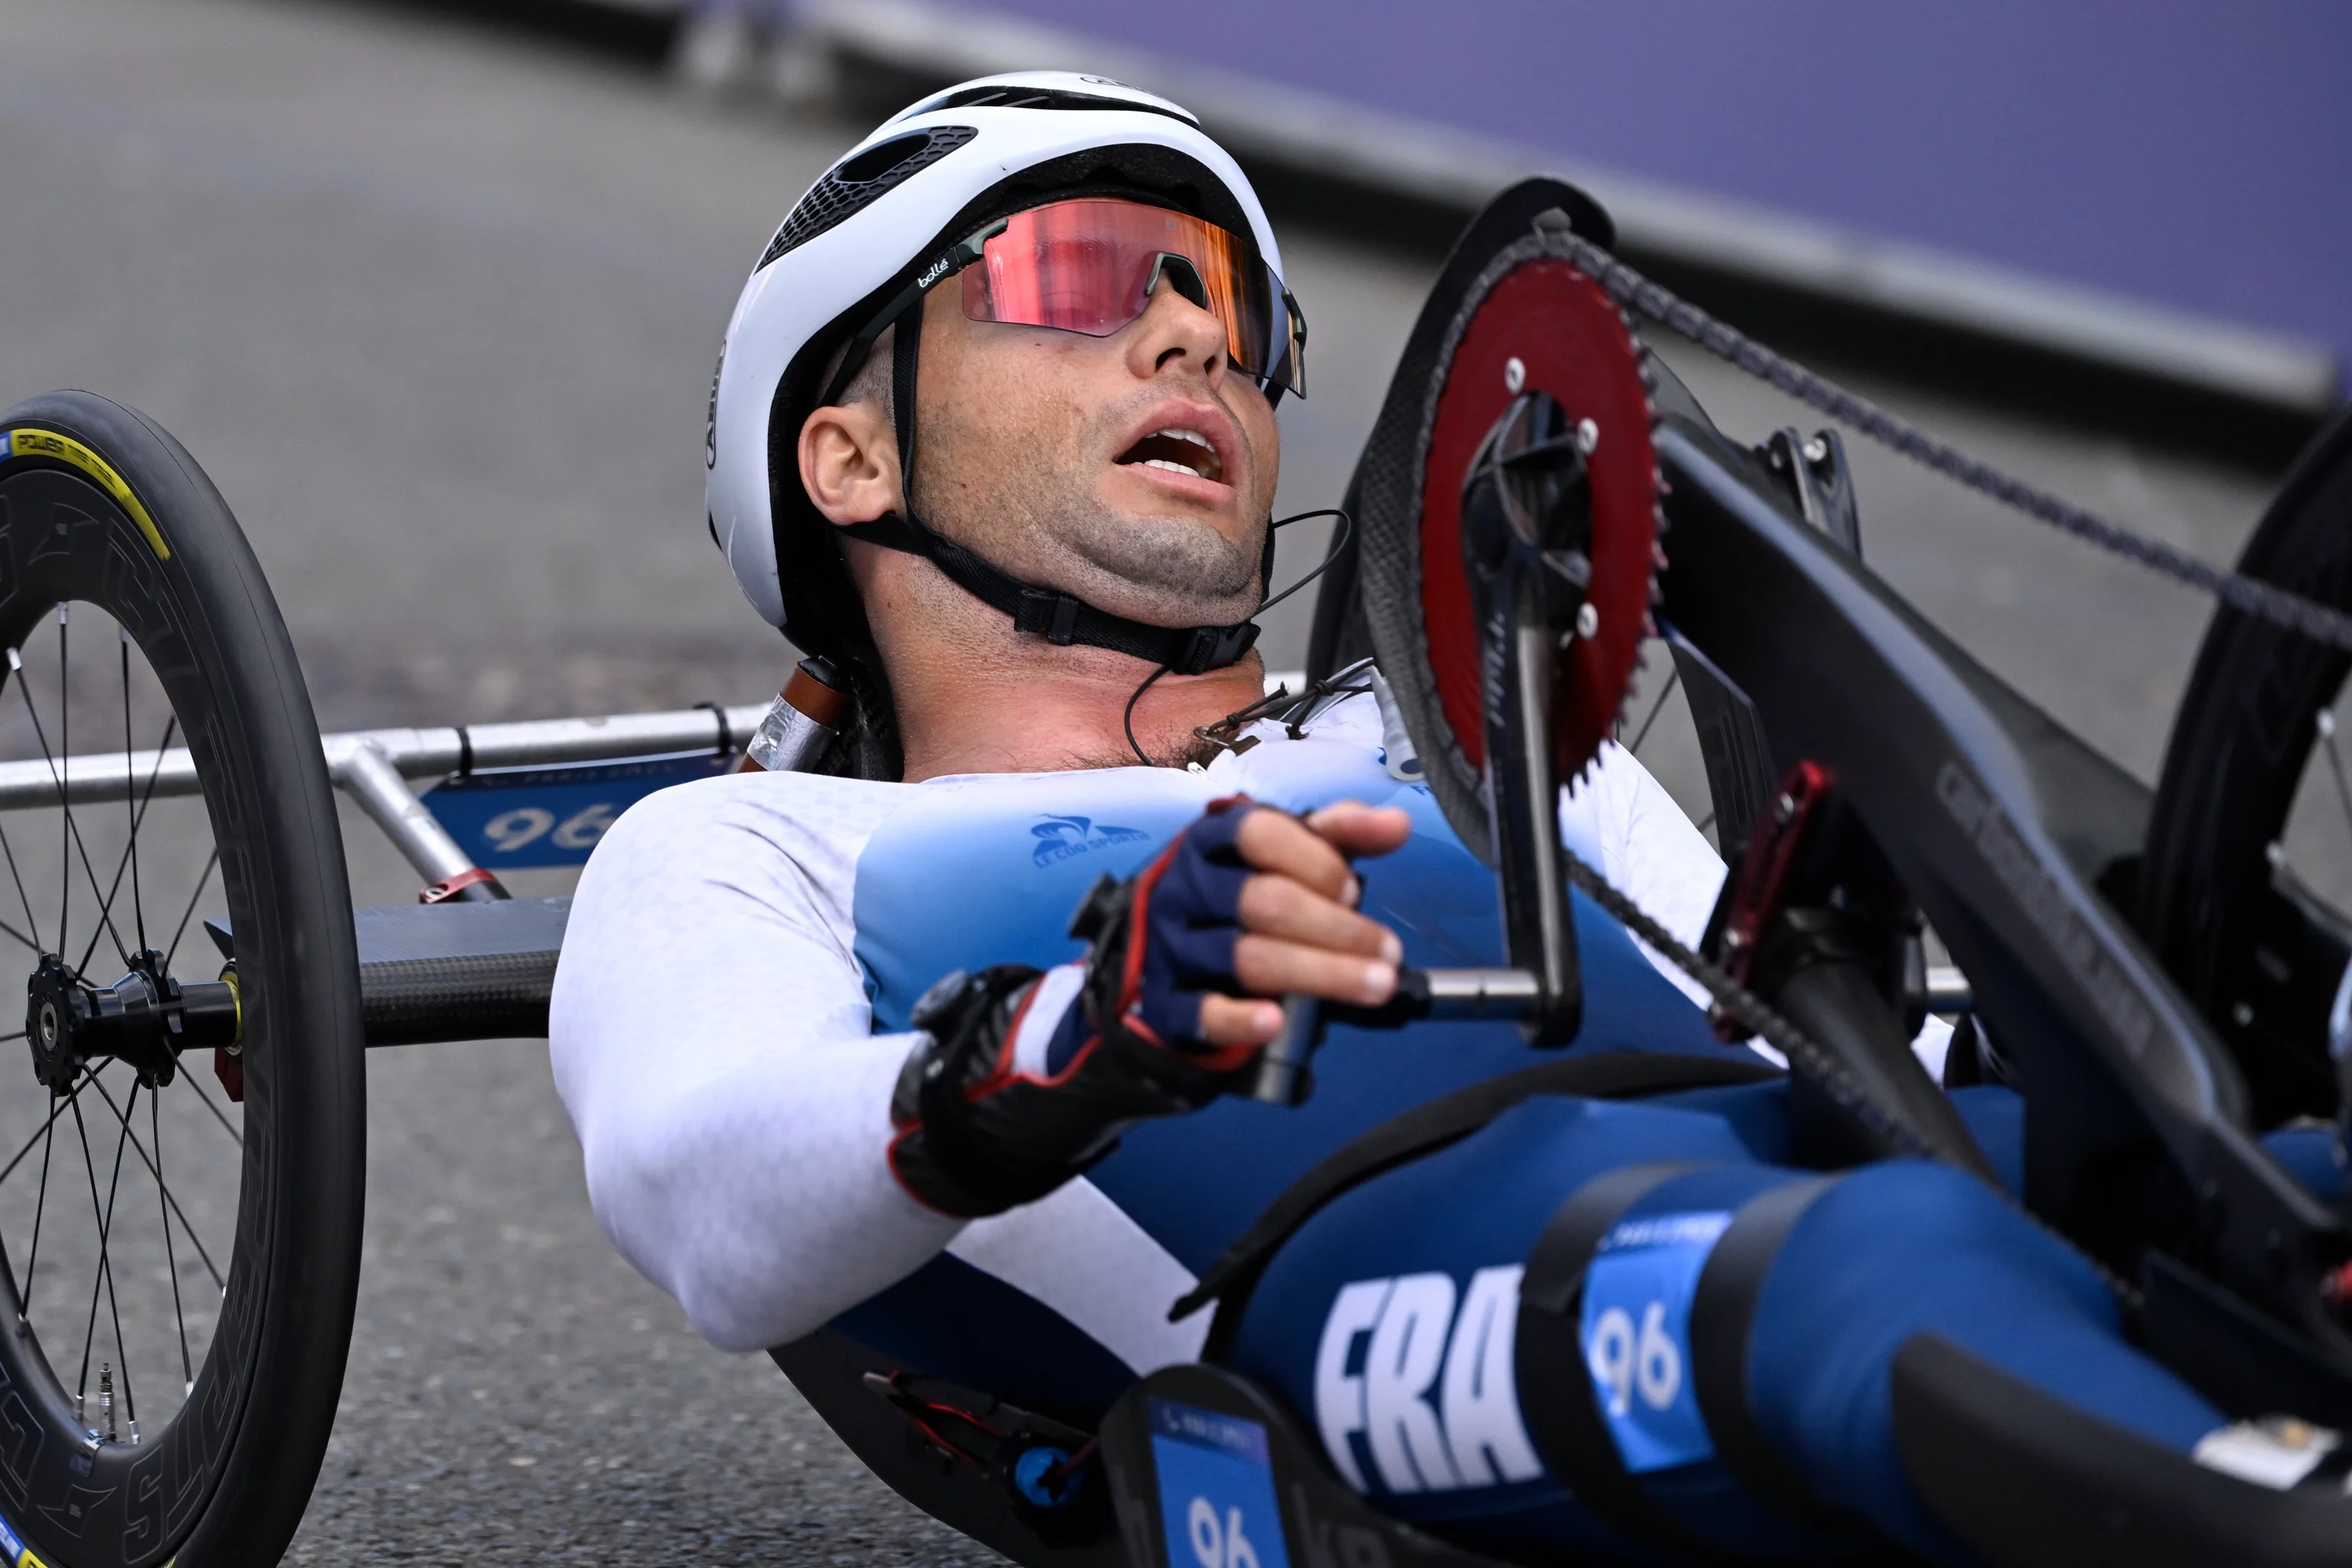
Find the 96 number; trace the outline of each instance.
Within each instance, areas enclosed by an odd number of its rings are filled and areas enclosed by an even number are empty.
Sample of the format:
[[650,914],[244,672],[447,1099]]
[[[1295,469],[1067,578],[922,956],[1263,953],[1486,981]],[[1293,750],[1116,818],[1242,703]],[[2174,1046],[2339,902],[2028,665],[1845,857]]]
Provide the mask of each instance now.
[[1643,1309],[1638,1331],[1631,1314],[1622,1308],[1611,1307],[1600,1314],[1587,1346],[1588,1364],[1597,1382],[1608,1392],[1608,1413],[1615,1418],[1626,1415],[1636,1393],[1648,1408],[1663,1412],[1672,1405],[1681,1387],[1683,1373],[1681,1352],[1664,1326],[1665,1302],[1654,1300]]
[[1204,1496],[1194,1496],[1187,1510],[1187,1532],[1200,1568],[1260,1568],[1257,1552],[1244,1532],[1244,1511],[1238,1507],[1228,1509],[1222,1521],[1217,1508]]
[[551,842],[564,849],[584,849],[596,844],[614,822],[611,803],[595,803],[558,824],[554,813],[539,806],[516,807],[491,818],[482,829],[497,854],[511,854],[552,833]]

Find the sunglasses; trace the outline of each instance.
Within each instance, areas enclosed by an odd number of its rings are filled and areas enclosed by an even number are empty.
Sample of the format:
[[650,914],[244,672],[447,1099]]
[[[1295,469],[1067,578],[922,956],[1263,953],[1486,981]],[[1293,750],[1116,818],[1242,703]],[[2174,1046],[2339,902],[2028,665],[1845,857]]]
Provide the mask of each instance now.
[[1189,215],[1121,199],[1076,198],[1024,210],[969,237],[936,259],[854,340],[821,404],[835,402],[882,331],[947,278],[960,275],[963,314],[974,321],[1048,328],[1097,337],[1111,336],[1141,317],[1162,281],[1222,323],[1230,363],[1268,388],[1304,395],[1305,320],[1295,300],[1247,238]]

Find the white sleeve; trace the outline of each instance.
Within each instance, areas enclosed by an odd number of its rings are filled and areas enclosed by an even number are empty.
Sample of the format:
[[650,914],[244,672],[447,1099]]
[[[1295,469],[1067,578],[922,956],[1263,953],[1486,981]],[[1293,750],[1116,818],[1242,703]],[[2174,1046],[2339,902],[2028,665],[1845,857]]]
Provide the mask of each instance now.
[[954,1237],[961,1224],[922,1208],[897,1183],[887,1164],[889,1095],[913,1035],[875,1036],[845,905],[854,876],[854,849],[781,829],[780,794],[732,778],[658,793],[626,813],[602,841],[579,883],[554,984],[549,1032],[555,1081],[582,1146],[591,1202],[607,1235],[628,1260],[681,1303],[697,1331],[723,1350],[753,1350],[793,1341],[919,1267]]
[[[1612,742],[1604,742],[1598,763],[1562,801],[1562,833],[1571,849],[1598,867],[1610,884],[1627,895],[1686,946],[1697,948],[1720,892],[1726,865],[1674,800],[1632,753]],[[1911,1045],[1915,1055],[1938,1084],[1952,1033],[1950,1024],[1930,1016]],[[1636,944],[1661,973],[1703,1008],[1712,1000],[1697,983],[1636,937]],[[1754,1041],[1750,1048],[1785,1067],[1778,1051]]]
[[[1631,752],[1612,742],[1604,742],[1598,760],[1562,798],[1561,825],[1566,844],[1686,946],[1697,946],[1725,878],[1725,864],[1673,799]],[[1706,992],[1674,964],[1636,939],[1642,952],[1662,974],[1702,1007],[1707,1005]]]

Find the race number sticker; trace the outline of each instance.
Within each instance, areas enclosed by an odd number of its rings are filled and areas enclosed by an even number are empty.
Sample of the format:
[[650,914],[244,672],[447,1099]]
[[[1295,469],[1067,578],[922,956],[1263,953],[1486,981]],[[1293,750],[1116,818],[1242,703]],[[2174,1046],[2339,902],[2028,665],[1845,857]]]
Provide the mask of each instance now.
[[735,762],[732,754],[698,752],[557,767],[488,770],[445,779],[421,797],[436,820],[483,868],[490,869],[583,865],[616,817],[641,798],[660,789],[719,773]]
[[1255,1421],[1152,1397],[1147,1403],[1169,1568],[1289,1568],[1278,1511],[1265,1429]]
[[1587,1270],[1579,1331],[1597,1404],[1628,1473],[1638,1475],[1697,1462],[1714,1454],[1690,1382],[1689,1324],[1691,1304],[1705,1260],[1732,1218],[1727,1212],[1652,1215],[1621,1222],[1605,1237]]

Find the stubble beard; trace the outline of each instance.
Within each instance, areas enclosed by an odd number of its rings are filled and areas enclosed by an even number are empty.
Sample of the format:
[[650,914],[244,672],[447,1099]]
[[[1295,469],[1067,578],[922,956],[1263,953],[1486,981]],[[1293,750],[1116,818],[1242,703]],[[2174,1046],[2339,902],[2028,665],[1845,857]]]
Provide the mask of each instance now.
[[1234,620],[1254,605],[1262,544],[1231,541],[1208,523],[1178,517],[1137,518],[1108,513],[1082,497],[1074,497],[1039,524],[1041,531],[1132,592],[1145,595],[1175,624]]
[[1063,589],[1101,607],[1156,625],[1181,626],[1231,623],[1246,617],[1258,605],[1265,534],[1263,523],[1244,541],[1230,540],[1207,521],[1178,515],[1131,515],[1107,510],[1078,477],[1089,467],[1072,453],[1042,453],[999,478],[987,501],[991,516],[964,516],[965,505],[950,504],[926,519],[939,531],[1017,576]]

